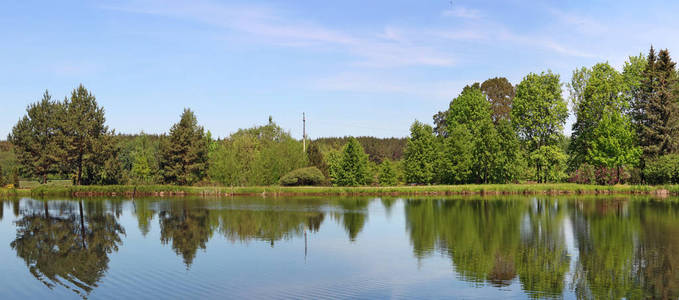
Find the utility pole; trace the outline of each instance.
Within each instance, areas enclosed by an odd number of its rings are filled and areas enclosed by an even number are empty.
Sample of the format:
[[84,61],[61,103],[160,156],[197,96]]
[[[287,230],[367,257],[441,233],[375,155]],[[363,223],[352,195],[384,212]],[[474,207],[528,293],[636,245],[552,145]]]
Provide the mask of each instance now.
[[303,152],[306,152],[306,135],[305,124],[306,120],[305,118],[305,114],[303,111]]

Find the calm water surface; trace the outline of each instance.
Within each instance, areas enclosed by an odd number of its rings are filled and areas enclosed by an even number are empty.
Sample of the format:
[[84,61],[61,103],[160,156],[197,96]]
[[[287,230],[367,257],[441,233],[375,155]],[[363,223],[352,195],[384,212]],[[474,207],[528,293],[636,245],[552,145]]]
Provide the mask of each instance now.
[[0,297],[4,299],[87,298],[168,298],[172,299],[209,298],[466,298],[679,298],[679,202],[671,200],[590,197],[586,198],[429,198],[423,199],[325,198],[144,199],[47,200],[23,199],[0,200]]

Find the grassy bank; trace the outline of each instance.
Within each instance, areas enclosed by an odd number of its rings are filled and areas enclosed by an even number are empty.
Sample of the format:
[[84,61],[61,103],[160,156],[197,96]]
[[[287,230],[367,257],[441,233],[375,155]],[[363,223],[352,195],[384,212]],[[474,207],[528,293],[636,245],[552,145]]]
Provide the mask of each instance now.
[[126,186],[122,185],[106,186],[41,186],[31,189],[0,189],[0,196],[77,196],[81,197],[92,196],[177,196],[187,195],[210,196],[236,196],[240,195],[261,196],[329,195],[390,195],[394,196],[421,195],[507,195],[530,194],[547,194],[551,195],[564,194],[644,194],[667,195],[679,195],[679,185],[673,186],[622,185],[608,186],[572,184],[511,184],[489,185],[445,185],[423,186],[369,187],[286,187],[274,186],[252,187],[194,187],[167,185]]

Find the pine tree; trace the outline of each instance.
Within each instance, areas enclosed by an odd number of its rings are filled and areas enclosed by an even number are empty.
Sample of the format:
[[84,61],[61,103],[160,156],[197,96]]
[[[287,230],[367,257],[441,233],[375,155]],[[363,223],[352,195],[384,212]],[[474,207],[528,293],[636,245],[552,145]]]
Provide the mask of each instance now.
[[62,153],[60,144],[61,133],[57,127],[57,121],[55,117],[61,114],[60,112],[63,108],[62,104],[51,100],[49,93],[46,90],[41,101],[28,106],[26,115],[13,127],[12,132],[9,136],[9,141],[15,145],[16,153],[19,161],[25,170],[30,174],[39,178],[41,182],[46,183],[47,175],[57,171],[57,163]]
[[169,136],[165,138],[162,147],[161,167],[165,182],[183,185],[190,185],[206,178],[208,145],[205,135],[203,127],[198,126],[195,114],[189,109],[185,109],[179,122],[175,124],[171,127]]
[[76,185],[82,184],[83,170],[87,167],[96,166],[101,159],[100,154],[97,150],[97,148],[101,149],[103,141],[109,133],[108,128],[105,123],[104,109],[98,106],[95,96],[91,93],[82,84],[73,90],[70,99],[65,99],[63,104],[64,108],[58,116],[58,121],[62,139],[60,142],[64,151],[65,170],[74,175]]
[[650,48],[640,90],[640,94],[633,104],[633,115],[639,143],[643,150],[642,163],[642,168],[645,161],[662,155],[676,152],[679,147],[679,116],[678,91],[677,87],[678,81],[674,63],[671,59],[668,50],[661,50],[656,57],[654,49]]

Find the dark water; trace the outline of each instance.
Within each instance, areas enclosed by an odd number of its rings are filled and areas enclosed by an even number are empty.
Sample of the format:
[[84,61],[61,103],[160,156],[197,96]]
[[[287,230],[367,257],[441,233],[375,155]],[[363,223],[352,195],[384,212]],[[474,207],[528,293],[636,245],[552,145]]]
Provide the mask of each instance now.
[[151,199],[41,200],[27,199],[3,200],[0,206],[0,297],[4,299],[87,298],[137,299],[272,298],[552,298],[679,298],[679,202],[668,200],[617,198],[459,198],[443,199],[313,198],[172,199],[168,200]]

